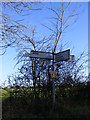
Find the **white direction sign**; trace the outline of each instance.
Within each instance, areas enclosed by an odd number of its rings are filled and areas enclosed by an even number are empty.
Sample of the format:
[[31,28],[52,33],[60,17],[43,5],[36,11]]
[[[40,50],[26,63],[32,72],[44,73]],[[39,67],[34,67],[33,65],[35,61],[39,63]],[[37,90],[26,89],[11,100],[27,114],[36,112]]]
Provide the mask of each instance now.
[[53,58],[53,57],[52,53],[48,52],[37,51],[33,51],[32,49],[30,56],[30,57],[35,58],[47,59],[52,60]]
[[70,59],[70,49],[63,51],[55,54],[55,62],[66,61]]

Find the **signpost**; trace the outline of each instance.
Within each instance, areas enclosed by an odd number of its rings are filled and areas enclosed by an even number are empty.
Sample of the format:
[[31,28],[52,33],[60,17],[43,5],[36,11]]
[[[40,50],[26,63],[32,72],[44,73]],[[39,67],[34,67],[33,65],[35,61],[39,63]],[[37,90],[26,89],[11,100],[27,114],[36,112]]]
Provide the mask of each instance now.
[[55,100],[55,82],[56,76],[57,74],[55,70],[54,72],[54,66],[55,62],[66,61],[70,59],[70,49],[68,49],[68,50],[60,52],[55,54],[54,52],[53,55],[53,71],[51,72],[52,84],[52,101],[53,99],[52,104],[52,110],[54,110]]
[[54,110],[55,96],[55,83],[54,82],[57,76],[57,74],[55,70],[54,69],[54,64],[58,62],[71,60],[72,62],[74,59],[74,55],[70,56],[70,49],[57,53],[44,52],[40,51],[33,51],[33,49],[29,55],[29,57],[33,58],[37,58],[49,60],[53,60],[53,65],[52,63],[53,69],[51,73],[52,83],[52,98],[53,106],[52,106]]
[[68,50],[60,52],[55,54],[55,62],[66,61],[70,59],[70,49],[68,49]]

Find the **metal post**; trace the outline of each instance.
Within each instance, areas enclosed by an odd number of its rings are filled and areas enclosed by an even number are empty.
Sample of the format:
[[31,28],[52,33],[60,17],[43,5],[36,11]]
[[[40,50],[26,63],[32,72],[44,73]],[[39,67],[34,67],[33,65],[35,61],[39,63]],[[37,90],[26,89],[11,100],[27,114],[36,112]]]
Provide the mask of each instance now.
[[[52,110],[54,110],[55,100],[55,82],[54,84],[55,78],[52,78]],[[54,64],[55,60],[54,51],[53,53],[53,72],[54,70]]]
[[53,102],[52,100],[53,104],[52,102],[53,106],[52,104],[52,110],[54,110],[55,100],[55,82],[54,84],[55,78],[52,78],[52,96]]

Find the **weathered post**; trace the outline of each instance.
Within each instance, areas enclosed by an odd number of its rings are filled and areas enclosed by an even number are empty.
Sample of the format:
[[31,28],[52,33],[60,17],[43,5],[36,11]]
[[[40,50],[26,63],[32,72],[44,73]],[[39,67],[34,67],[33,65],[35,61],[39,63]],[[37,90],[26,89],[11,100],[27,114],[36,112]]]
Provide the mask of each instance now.
[[56,71],[54,70],[55,68],[54,69],[55,61],[55,55],[53,51],[53,66],[52,64],[53,68],[51,73],[52,83],[52,110],[54,110],[55,102],[55,83],[56,75]]

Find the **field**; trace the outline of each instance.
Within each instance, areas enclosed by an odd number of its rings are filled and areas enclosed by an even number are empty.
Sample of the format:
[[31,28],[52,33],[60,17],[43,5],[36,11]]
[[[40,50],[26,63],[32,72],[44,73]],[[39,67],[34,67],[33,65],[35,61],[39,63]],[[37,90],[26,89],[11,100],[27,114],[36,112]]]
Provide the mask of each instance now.
[[[39,93],[37,87],[36,94],[35,96],[33,88],[29,88],[21,87],[18,88],[6,88],[2,89],[2,115],[3,119],[8,118],[8,119],[13,118],[33,118],[72,118],[70,119],[79,118],[77,119],[82,118],[88,119],[90,115],[90,105],[87,98],[88,98],[85,88],[84,91],[80,88],[78,91],[76,88],[71,89],[69,88],[65,89],[61,87],[55,89],[55,106],[53,111],[52,108],[52,100],[51,93],[50,95],[47,91],[45,94],[45,90],[42,94],[42,89],[43,88],[39,89]],[[82,93],[78,93],[81,92],[82,90]]]

